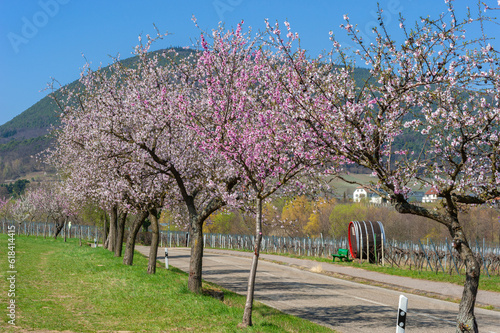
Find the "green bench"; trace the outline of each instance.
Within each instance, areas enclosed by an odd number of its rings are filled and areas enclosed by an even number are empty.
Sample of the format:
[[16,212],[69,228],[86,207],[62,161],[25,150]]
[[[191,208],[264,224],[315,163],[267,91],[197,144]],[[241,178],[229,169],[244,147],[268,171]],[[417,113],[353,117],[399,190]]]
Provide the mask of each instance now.
[[340,261],[344,261],[349,262],[353,260],[351,259],[349,259],[348,249],[345,249],[339,248],[337,254],[332,254],[333,260],[334,262],[336,257],[340,259]]

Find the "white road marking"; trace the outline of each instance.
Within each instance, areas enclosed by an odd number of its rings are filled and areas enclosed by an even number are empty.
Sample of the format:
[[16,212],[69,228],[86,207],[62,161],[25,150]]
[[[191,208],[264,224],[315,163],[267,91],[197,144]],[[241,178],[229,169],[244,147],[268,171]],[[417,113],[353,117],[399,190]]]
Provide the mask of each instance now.
[[[206,260],[210,260],[219,263],[228,265],[226,264],[228,263],[224,260],[219,260],[212,257],[208,258],[206,258]],[[250,271],[250,266],[233,265],[232,267]],[[273,277],[277,277],[276,275],[263,271],[259,271],[258,274],[261,275],[265,275]],[[233,258],[235,257],[228,256],[226,257]],[[249,258],[245,258],[243,259],[247,259]]]
[[350,295],[350,297],[355,299],[362,300],[362,301],[371,303],[383,306],[385,306],[389,307],[389,305],[381,303],[367,299],[355,296]]
[[419,312],[415,312],[411,313],[409,311],[409,315],[414,314],[418,316],[423,316],[428,317],[432,319],[441,321],[449,323],[455,325],[456,323],[456,321],[453,321],[441,318],[428,314]]

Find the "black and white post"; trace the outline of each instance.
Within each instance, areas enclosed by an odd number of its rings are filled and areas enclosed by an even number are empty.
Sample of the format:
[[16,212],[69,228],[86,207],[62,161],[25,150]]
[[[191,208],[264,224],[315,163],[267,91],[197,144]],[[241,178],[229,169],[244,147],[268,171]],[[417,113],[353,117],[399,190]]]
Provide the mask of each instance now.
[[408,298],[403,295],[400,295],[399,302],[398,312],[397,321],[397,326],[396,333],[405,333],[406,323],[407,312],[408,302]]
[[165,265],[166,269],[169,269],[168,256],[168,248],[165,248]]

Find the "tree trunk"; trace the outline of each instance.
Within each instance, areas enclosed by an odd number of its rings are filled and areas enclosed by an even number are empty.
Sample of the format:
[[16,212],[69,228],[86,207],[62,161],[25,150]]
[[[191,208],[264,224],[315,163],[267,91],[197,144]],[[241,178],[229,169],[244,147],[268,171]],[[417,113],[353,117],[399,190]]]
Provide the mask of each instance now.
[[149,274],[155,274],[156,270],[156,261],[158,248],[159,232],[159,228],[157,214],[157,210],[154,208],[149,210],[149,218],[151,222],[152,234],[152,239],[150,249],[148,265],[147,272]]
[[198,214],[196,207],[195,208],[193,197],[186,201],[187,208],[189,213],[190,224],[191,250],[188,284],[189,290],[195,293],[200,293],[202,288],[202,270],[203,248],[204,247],[203,240],[203,232],[202,227],[205,220],[214,212],[226,204],[219,198],[215,196]]
[[122,249],[124,236],[124,232],[127,214],[128,213],[122,212],[124,213],[119,214],[119,217],[117,221],[117,228],[116,232],[115,245],[114,256],[119,258],[122,254]]
[[188,286],[189,290],[195,293],[200,293],[202,286],[202,269],[203,247],[203,233],[202,228],[204,222],[196,215],[191,217],[191,251],[189,271]]
[[108,222],[107,218],[107,214],[104,214],[102,215],[104,220],[103,223],[104,226],[103,231],[103,247],[106,247],[106,242],[108,234],[108,229],[107,222]]
[[115,206],[111,209],[110,216],[110,227],[108,236],[107,241],[106,239],[107,244],[106,248],[110,251],[114,252],[115,246],[116,233],[117,225],[118,211],[117,206]]
[[43,235],[44,233],[44,239],[46,239],[46,235],[48,222],[48,218],[47,216],[44,226],[44,230]]
[[64,227],[64,223],[59,220],[55,220],[54,223],[54,239],[57,239],[57,237],[63,228]]
[[241,326],[246,327],[252,325],[252,314],[254,294],[256,273],[257,272],[258,260],[260,252],[260,248],[262,237],[262,199],[257,197],[256,208],[256,227],[254,255],[252,261],[252,263],[249,276],[247,292],[247,296],[245,305],[243,318]]
[[67,218],[66,220],[65,218],[63,227],[64,237],[64,242],[68,241],[67,240]]
[[123,263],[126,265],[133,265],[133,260],[136,238],[138,233],[142,225],[144,220],[148,217],[148,211],[143,211],[137,215],[133,223],[130,231],[127,238],[126,247],[123,258]]
[[446,216],[433,212],[421,207],[410,205],[405,202],[398,202],[395,207],[398,212],[405,214],[412,214],[426,217],[447,225],[450,233],[453,239],[452,246],[458,253],[465,264],[466,272],[466,279],[457,317],[456,333],[469,332],[479,332],[476,319],[474,313],[474,309],[478,288],[480,276],[480,264],[476,259],[469,245],[466,237],[458,219],[458,210],[453,201],[450,195],[446,198],[448,205]]
[[452,225],[450,232],[453,237],[453,246],[458,252],[465,264],[466,270],[466,279],[464,284],[464,288],[459,308],[459,312],[457,316],[457,326],[456,333],[471,332],[475,333],[479,332],[477,323],[474,312],[475,303],[477,295],[480,276],[480,265],[469,246],[467,239],[457,219]]

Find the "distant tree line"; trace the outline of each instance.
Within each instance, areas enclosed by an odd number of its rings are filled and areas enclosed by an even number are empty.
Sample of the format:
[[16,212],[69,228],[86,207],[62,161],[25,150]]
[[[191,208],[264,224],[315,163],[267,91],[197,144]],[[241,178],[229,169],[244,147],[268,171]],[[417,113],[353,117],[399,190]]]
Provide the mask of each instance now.
[[21,179],[14,182],[7,184],[0,184],[1,189],[0,190],[0,197],[3,191],[8,197],[18,198],[23,195],[25,191],[27,186],[30,182],[30,181],[25,179]]

